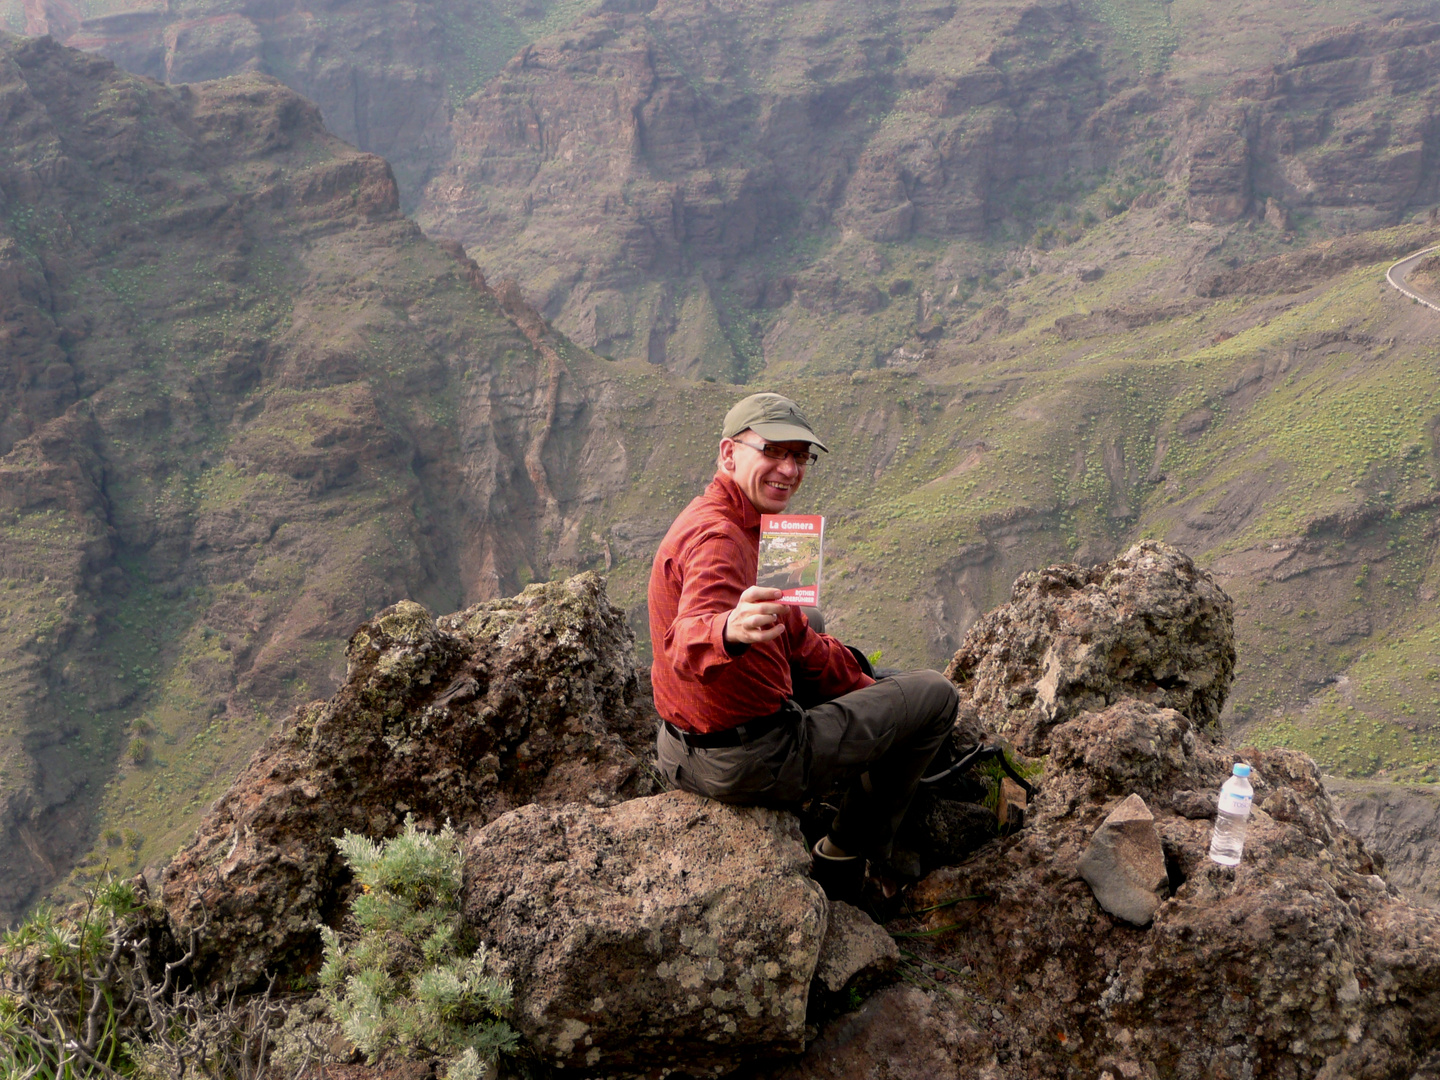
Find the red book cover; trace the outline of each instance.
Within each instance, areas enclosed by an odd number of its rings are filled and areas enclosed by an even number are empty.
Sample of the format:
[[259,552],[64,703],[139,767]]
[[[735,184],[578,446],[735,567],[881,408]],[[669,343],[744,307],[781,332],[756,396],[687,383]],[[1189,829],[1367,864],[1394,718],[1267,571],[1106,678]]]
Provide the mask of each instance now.
[[823,517],[807,515],[762,515],[757,585],[783,589],[782,603],[818,607],[823,557]]

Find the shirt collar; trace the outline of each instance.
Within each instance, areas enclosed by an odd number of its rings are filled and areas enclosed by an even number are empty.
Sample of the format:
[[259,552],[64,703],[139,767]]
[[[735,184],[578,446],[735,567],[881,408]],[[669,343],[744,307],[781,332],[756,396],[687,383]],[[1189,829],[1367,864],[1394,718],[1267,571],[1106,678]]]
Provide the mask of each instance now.
[[725,473],[717,470],[716,474],[709,487],[709,491],[716,498],[736,513],[743,528],[758,528],[761,521],[761,515],[747,496],[741,491],[736,483]]

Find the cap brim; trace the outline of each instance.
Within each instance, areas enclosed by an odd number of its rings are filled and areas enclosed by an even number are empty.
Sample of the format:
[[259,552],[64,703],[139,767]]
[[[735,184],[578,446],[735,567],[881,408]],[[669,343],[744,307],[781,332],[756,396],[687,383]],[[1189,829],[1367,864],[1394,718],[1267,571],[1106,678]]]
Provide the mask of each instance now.
[[763,422],[749,425],[749,429],[768,441],[776,443],[794,441],[806,442],[828,453],[828,448],[809,428],[782,422]]

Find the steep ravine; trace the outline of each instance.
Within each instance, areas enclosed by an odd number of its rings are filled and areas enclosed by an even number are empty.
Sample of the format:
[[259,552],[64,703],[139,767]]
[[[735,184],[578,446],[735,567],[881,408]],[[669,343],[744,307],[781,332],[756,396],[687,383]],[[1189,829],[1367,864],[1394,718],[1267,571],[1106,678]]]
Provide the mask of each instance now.
[[165,857],[275,719],[342,676],[339,644],[368,610],[408,595],[446,606],[512,591],[579,547],[574,520],[582,498],[613,484],[614,441],[590,408],[581,358],[570,360],[521,329],[539,321],[512,295],[509,315],[470,263],[430,243],[399,212],[396,186],[384,161],[345,146],[324,130],[314,107],[278,83],[258,76],[170,90],[53,43],[0,40],[0,74],[12,137],[0,150],[0,266],[5,344],[0,411],[0,679],[4,680],[0,783],[0,919],[10,919],[93,845],[91,871]]
[[1369,849],[1380,854],[1385,860],[1387,879],[1413,900],[1440,907],[1440,791],[1429,785],[1402,785],[1326,776],[1326,787],[1347,827],[1363,840]]

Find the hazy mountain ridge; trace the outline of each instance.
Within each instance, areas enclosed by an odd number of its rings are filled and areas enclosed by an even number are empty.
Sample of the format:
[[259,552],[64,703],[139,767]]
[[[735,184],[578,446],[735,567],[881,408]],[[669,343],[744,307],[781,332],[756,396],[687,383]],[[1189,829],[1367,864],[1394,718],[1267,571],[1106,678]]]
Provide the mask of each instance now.
[[[1194,220],[1225,223],[1252,215],[1328,231],[1385,226],[1436,202],[1436,6],[1418,1],[1399,11],[1359,2],[1324,13],[1301,5],[1112,3],[939,5],[723,3],[425,3],[311,9],[298,1],[261,5],[204,0],[141,8],[124,0],[96,0],[79,10],[53,1],[24,9],[14,0],[0,14],[167,82],[266,70],[318,102],[334,130],[395,164],[404,202],[430,234],[461,240],[489,273],[515,274],[546,317],[576,341],[606,354],[649,359],[685,375],[740,379],[780,363],[845,370],[869,366],[912,334],[972,312],[976,281],[1029,262],[1005,251],[1071,241],[1094,218],[1169,192]],[[909,258],[856,259],[846,237],[948,252],[908,251]],[[919,309],[889,302],[892,278],[911,279],[936,298]]]

